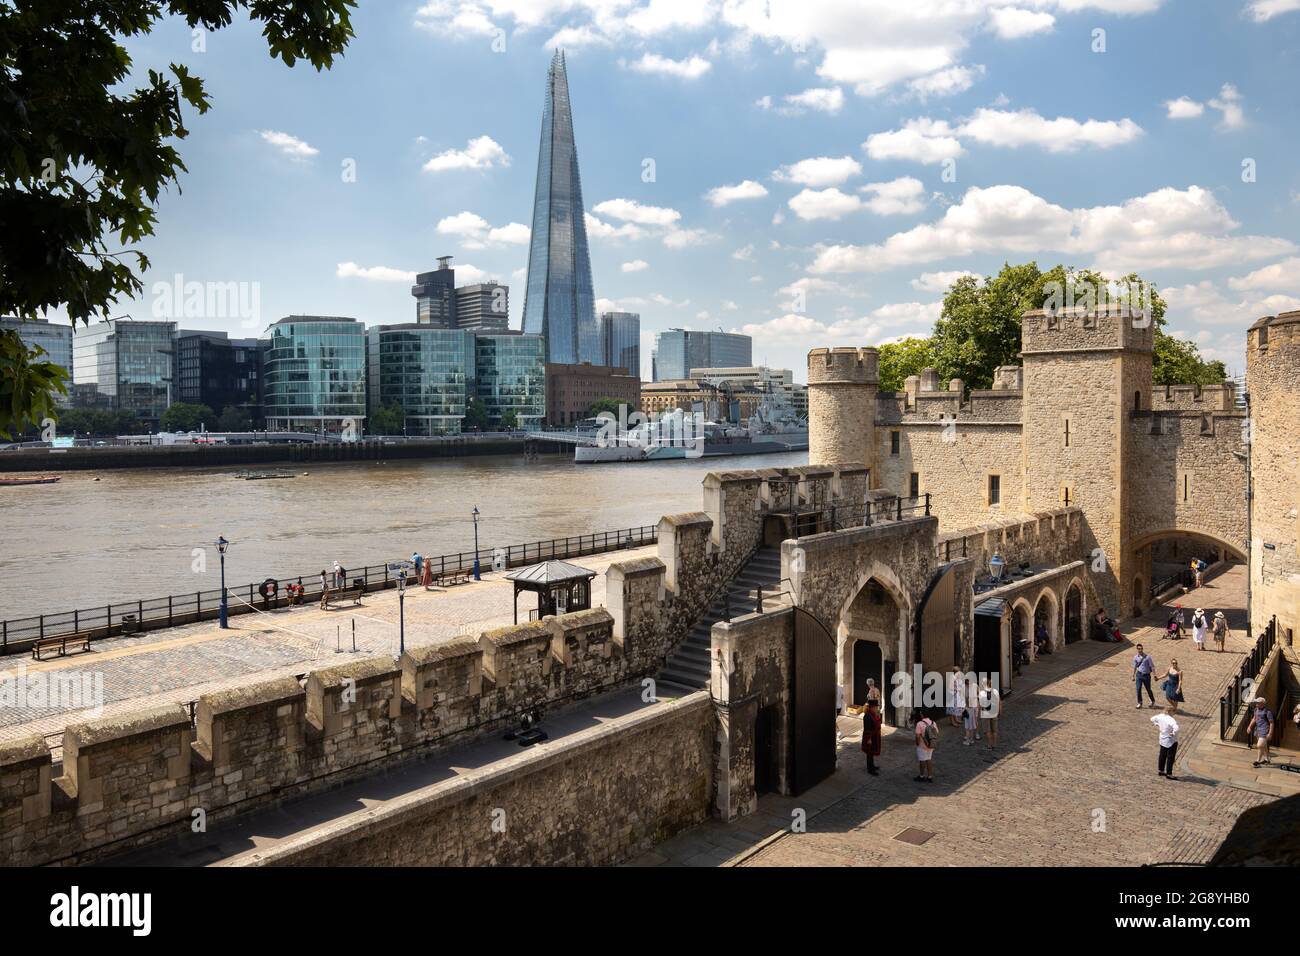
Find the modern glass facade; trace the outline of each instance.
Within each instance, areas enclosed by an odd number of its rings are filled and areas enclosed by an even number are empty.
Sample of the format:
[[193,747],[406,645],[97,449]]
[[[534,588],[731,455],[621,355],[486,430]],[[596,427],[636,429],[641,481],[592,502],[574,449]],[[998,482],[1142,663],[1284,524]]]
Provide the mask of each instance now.
[[110,408],[130,412],[142,420],[157,421],[172,402],[178,400],[174,391],[177,327],[175,322],[114,319],[73,330],[73,379],[79,386],[92,386]]
[[261,343],[256,339],[229,339],[226,332],[182,330],[177,335],[177,377],[176,400],[206,405],[218,414],[231,407],[245,410],[255,421],[261,417]]
[[380,408],[392,404],[400,405],[405,415],[405,433],[409,435],[435,435],[460,433],[465,412],[471,371],[475,361],[474,336],[467,331],[432,328],[425,324],[412,323],[372,327],[367,330],[367,363],[369,407],[371,415]]
[[674,329],[657,334],[653,364],[653,381],[684,380],[690,378],[694,368],[740,367],[752,365],[752,340],[749,336],[735,333],[707,332]]
[[547,362],[603,364],[602,345],[595,314],[593,287],[564,53],[557,50],[549,67],[543,113],[523,321],[524,332],[544,337]]
[[68,371],[68,395],[55,395],[56,404],[65,406],[70,404],[72,391],[71,384],[73,365],[73,329],[71,324],[63,324],[40,320],[26,321],[18,318],[0,317],[0,331],[14,331],[27,348],[41,348],[46,354],[37,361],[50,362]]
[[416,299],[416,322],[444,329],[454,328],[456,324],[456,300],[454,271],[449,264],[451,256],[443,256],[438,258],[439,268],[435,271],[418,274],[411,293]]
[[601,315],[600,323],[603,348],[603,365],[625,369],[629,375],[639,378],[641,374],[640,355],[640,314],[621,312],[606,312]]
[[539,336],[524,334],[474,335],[475,373],[475,394],[484,403],[491,424],[497,425],[508,411],[514,411],[519,427],[539,424],[546,411],[545,383],[546,377],[545,341]]
[[264,358],[264,412],[268,429],[338,433],[352,427],[359,438],[366,413],[366,335],[364,326],[355,319],[339,317],[289,316],[273,324],[270,329],[270,343]]

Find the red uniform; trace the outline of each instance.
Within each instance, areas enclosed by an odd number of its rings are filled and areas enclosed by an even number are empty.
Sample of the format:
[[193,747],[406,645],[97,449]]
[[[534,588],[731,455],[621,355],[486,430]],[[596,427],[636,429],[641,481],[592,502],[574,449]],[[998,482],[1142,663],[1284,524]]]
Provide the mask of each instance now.
[[872,756],[879,756],[881,752],[881,714],[869,708],[863,713],[863,725],[862,748],[863,752]]

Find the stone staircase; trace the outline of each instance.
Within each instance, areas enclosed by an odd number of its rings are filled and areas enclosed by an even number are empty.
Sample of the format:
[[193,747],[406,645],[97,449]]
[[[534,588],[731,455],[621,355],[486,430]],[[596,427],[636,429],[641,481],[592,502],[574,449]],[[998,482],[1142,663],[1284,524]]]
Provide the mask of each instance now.
[[791,604],[788,594],[778,593],[781,563],[779,548],[763,548],[756,551],[747,563],[718,595],[695,624],[687,636],[668,657],[663,670],[656,676],[656,681],[694,690],[707,686],[710,678],[711,632],[713,624],[723,619],[728,604],[733,618],[755,611],[758,587],[764,588],[764,610]]

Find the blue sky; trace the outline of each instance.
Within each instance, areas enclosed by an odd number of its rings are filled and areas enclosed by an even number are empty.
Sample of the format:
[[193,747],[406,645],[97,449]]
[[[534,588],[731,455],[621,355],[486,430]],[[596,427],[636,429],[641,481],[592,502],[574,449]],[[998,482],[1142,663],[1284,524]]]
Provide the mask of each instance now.
[[755,336],[755,360],[804,373],[805,351],[823,345],[868,345],[929,330],[952,274],[994,272],[1004,260],[1097,266],[1114,275],[1136,270],[1167,295],[1171,330],[1196,340],[1204,353],[1241,367],[1245,327],[1260,315],[1300,308],[1300,0],[916,0],[669,2],[618,0],[362,0],[347,54],[328,73],[272,62],[256,29],[244,21],[200,39],[177,20],[128,45],[138,71],[182,61],[205,80],[214,105],[180,146],[189,171],[161,203],[144,297],[115,309],[142,318],[166,312],[175,282],[244,283],[258,291],[258,315],[174,313],[183,325],[251,335],[290,313],[349,315],[370,323],[413,320],[410,277],[452,254],[462,280],[494,277],[510,285],[512,321],[519,324],[546,67],[555,44],[566,49],[597,296],[605,306],[641,312],[644,338],[668,327],[739,329]]

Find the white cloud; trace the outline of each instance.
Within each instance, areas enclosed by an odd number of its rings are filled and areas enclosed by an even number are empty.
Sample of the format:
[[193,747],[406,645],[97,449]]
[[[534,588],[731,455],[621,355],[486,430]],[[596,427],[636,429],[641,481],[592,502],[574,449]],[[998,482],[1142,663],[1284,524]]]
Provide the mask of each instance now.
[[672,249],[679,249],[694,246],[710,241],[715,237],[703,229],[695,228],[683,229],[673,228],[663,235],[662,241],[665,246]]
[[510,223],[501,227],[492,227],[486,220],[474,213],[466,211],[454,215],[445,217],[438,222],[435,228],[439,234],[460,237],[465,248],[480,249],[489,244],[523,245],[528,243],[530,236],[530,227],[520,223]]
[[354,262],[350,261],[336,264],[336,276],[340,278],[358,278],[370,281],[395,282],[409,284],[415,281],[416,273],[384,266],[363,267]]
[[771,109],[773,101],[771,95],[764,95],[754,102],[756,106],[763,110],[767,110]]
[[1264,267],[1241,277],[1229,278],[1228,285],[1233,289],[1239,291],[1300,291],[1300,257],[1292,257]]
[[[1212,327],[1227,327],[1235,337],[1234,351],[1239,350],[1244,329],[1263,316],[1300,309],[1300,298],[1285,294],[1256,295],[1248,294],[1239,299],[1231,299],[1209,280],[1192,284],[1161,289],[1161,295],[1169,306],[1167,317],[1172,332],[1190,323]],[[1185,331],[1182,337],[1191,338]]]
[[1300,11],[1300,0],[1251,0],[1247,7],[1247,11],[1255,22],[1263,22],[1288,12]]
[[738,200],[760,198],[768,195],[767,189],[759,183],[752,180],[744,180],[738,184],[716,187],[708,191],[705,195],[705,199],[715,207],[721,207]]
[[771,353],[804,353],[810,348],[828,346],[857,346],[880,343],[891,331],[894,335],[928,335],[941,312],[942,302],[896,302],[882,306],[865,315],[825,322],[804,313],[788,312],[770,320],[742,325],[738,331],[753,337],[756,355],[764,351]]
[[1169,119],[1178,119],[1195,118],[1201,116],[1204,111],[1204,105],[1185,96],[1181,96],[1177,99],[1166,101],[1167,115]]
[[579,27],[566,27],[559,30],[548,39],[544,45],[544,49],[551,50],[558,48],[569,50],[592,46],[605,46],[611,44],[611,39],[601,34],[590,26],[584,25]]
[[901,177],[889,182],[872,183],[861,187],[859,191],[871,197],[865,201],[866,208],[877,215],[886,215],[909,214],[919,212],[925,207],[925,191],[922,182],[912,177]]
[[637,240],[644,238],[647,233],[643,228],[633,223],[626,223],[616,226],[606,222],[586,212],[584,218],[587,233],[589,238],[603,240],[609,239],[616,240],[622,239]]
[[753,261],[755,248],[752,243],[737,249],[733,252],[731,257],[735,260],[742,261]]
[[869,157],[877,161],[900,160],[911,160],[925,164],[934,164],[963,155],[964,149],[947,121],[918,118],[906,121],[900,130],[871,134],[862,145]]
[[909,90],[921,99],[956,95],[971,88],[976,80],[984,75],[985,69],[981,64],[973,67],[958,66],[947,68],[913,80],[908,83]]
[[415,26],[419,29],[441,36],[492,35],[498,28],[478,2],[451,2],[447,0],[431,0],[418,8],[415,14]]
[[644,205],[635,200],[617,198],[603,201],[593,207],[593,212],[599,215],[647,226],[671,226],[680,220],[680,213],[673,208]]
[[1051,30],[1055,23],[1055,16],[1044,11],[1034,11],[1013,7],[1001,7],[990,10],[990,27],[1002,39],[1015,39]]
[[1205,269],[1288,254],[1297,248],[1290,240],[1266,236],[1232,235],[1239,226],[1209,191],[1195,185],[1182,190],[1167,187],[1116,205],[1069,209],[1051,203],[1018,185],[970,188],[958,203],[947,208],[939,219],[890,236],[883,242],[870,245],[834,245],[821,247],[811,268],[812,273],[872,272],[978,253],[1001,255],[1064,254],[1113,274],[1159,268]]
[[1209,100],[1208,105],[1222,113],[1222,127],[1233,129],[1243,126],[1245,122],[1241,95],[1233,85],[1224,83],[1217,98]]
[[833,114],[837,113],[842,109],[844,102],[844,96],[842,90],[837,86],[827,88],[810,88],[798,93],[785,95],[784,99],[793,112],[800,112],[804,110],[813,110]]
[[306,142],[285,132],[270,130],[261,130],[260,135],[263,140],[289,158],[300,161],[308,159],[319,154],[319,150],[311,146]]
[[772,174],[772,178],[779,181],[786,181],[816,188],[841,184],[849,178],[861,173],[863,167],[849,155],[837,158],[827,157],[808,158],[780,168]]
[[788,201],[789,208],[802,220],[838,219],[863,207],[863,203],[858,197],[843,193],[839,189],[833,187],[822,190],[804,189]]
[[917,278],[910,281],[911,286],[917,290],[944,295],[958,279],[969,276],[973,276],[982,283],[982,277],[975,273],[963,270],[950,271],[924,272]]
[[484,135],[469,140],[464,150],[449,149],[436,155],[424,164],[423,171],[435,173],[452,170],[471,169],[487,169],[510,166],[510,158],[501,146],[489,136]]
[[631,261],[622,263],[620,268],[623,273],[632,273],[644,271],[649,268],[649,263],[641,259],[637,259]]
[[638,72],[649,74],[667,75],[686,80],[695,80],[707,73],[712,67],[711,62],[695,54],[681,60],[674,60],[658,54],[646,52],[640,59],[627,64],[628,68]]
[[1130,119],[1100,121],[1091,119],[1081,122],[1070,117],[1044,118],[1032,109],[1010,111],[981,108],[962,124],[960,134],[983,144],[1015,148],[1026,145],[1033,145],[1054,153],[1074,151],[1085,147],[1090,149],[1107,148],[1133,141],[1142,133],[1141,128]]

